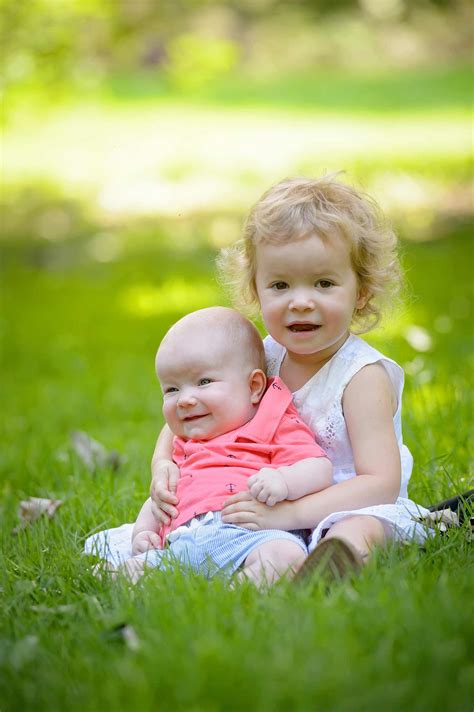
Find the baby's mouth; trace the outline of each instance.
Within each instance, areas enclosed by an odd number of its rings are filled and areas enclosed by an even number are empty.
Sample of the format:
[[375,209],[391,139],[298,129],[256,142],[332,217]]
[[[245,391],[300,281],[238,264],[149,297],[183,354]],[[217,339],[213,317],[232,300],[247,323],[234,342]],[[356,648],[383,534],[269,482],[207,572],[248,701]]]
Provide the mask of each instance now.
[[293,332],[299,332],[314,331],[320,328],[320,325],[313,324],[309,323],[293,323],[288,326],[289,330]]

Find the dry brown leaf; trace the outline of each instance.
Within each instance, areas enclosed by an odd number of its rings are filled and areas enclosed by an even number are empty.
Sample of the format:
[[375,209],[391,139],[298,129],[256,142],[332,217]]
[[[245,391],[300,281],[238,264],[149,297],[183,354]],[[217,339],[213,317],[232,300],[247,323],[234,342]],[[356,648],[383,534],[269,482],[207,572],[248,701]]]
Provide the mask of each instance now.
[[44,498],[30,497],[28,499],[20,502],[18,510],[18,516],[20,520],[20,524],[14,529],[12,533],[16,534],[43,515],[44,515],[51,519],[63,502],[62,500]]
[[76,430],[71,433],[71,442],[74,450],[79,458],[92,473],[99,467],[110,467],[115,470],[119,468],[122,463],[123,459],[116,450],[109,451],[100,443],[92,438],[84,431]]
[[426,515],[419,517],[419,521],[426,524],[431,528],[444,532],[450,527],[460,527],[459,520],[457,513],[448,508],[449,509],[438,510],[430,512]]

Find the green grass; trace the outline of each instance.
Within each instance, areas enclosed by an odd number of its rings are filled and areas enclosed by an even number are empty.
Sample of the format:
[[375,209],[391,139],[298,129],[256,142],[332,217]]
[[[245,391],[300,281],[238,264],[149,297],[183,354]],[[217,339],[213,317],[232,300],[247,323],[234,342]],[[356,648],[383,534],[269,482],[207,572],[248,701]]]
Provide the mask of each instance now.
[[[86,535],[94,530],[132,520],[148,489],[150,454],[161,422],[159,389],[153,373],[154,350],[167,327],[185,311],[222,299],[212,281],[214,252],[203,239],[194,245],[171,232],[160,241],[125,234],[123,250],[114,262],[96,262],[85,240],[47,244],[40,240],[3,245],[2,390],[4,440],[0,450],[1,514],[0,710],[203,710],[238,709],[277,710],[471,710],[474,700],[472,681],[474,575],[466,529],[432,539],[424,552],[417,547],[392,547],[377,556],[358,579],[325,591],[322,587],[297,589],[287,582],[263,594],[244,584],[231,591],[220,578],[209,583],[195,575],[154,573],[140,588],[97,581],[81,552]],[[403,245],[410,292],[404,311],[386,320],[386,327],[371,335],[369,340],[408,368],[404,406],[405,438],[417,462],[409,492],[423,505],[474,486],[469,478],[470,358],[471,245],[469,235],[460,232],[435,242]],[[127,462],[117,473],[102,469],[91,475],[70,450],[68,433],[77,427],[127,456]],[[53,520],[42,520],[13,537],[18,501],[29,495],[62,498],[64,503]],[[433,338],[430,352],[414,351],[403,336],[411,323],[425,328]],[[130,649],[113,629],[123,622],[133,626],[139,639],[138,650]]]
[[[358,114],[424,112],[450,110],[469,110],[472,84],[472,68],[467,64],[452,64],[401,70],[361,72],[339,71],[326,67],[321,67],[297,73],[259,78],[245,72],[202,84],[188,95],[193,101],[222,106],[260,106],[276,108],[288,108],[315,109],[319,111]],[[131,75],[121,74],[110,77],[104,81],[99,90],[110,100],[119,102],[140,101],[151,101],[183,98],[183,91],[172,87],[163,75],[151,72]]]
[[[8,204],[6,232],[12,234],[11,218],[24,215],[25,234],[38,231],[49,237],[50,222],[55,231],[67,233],[70,215],[47,210],[52,192],[59,191],[68,201],[86,206],[108,230],[111,226],[144,215],[189,218],[199,214],[242,214],[268,186],[288,175],[310,175],[346,171],[348,180],[362,184],[398,224],[405,221],[412,232],[425,238],[439,233],[437,219],[470,213],[472,156],[470,70],[465,64],[369,74],[324,71],[261,80],[240,75],[207,84],[194,93],[177,92],[154,74],[112,77],[100,85],[54,98],[43,89],[37,97],[31,90],[9,100],[4,145],[3,175],[5,188],[2,200]],[[40,215],[30,215],[30,209],[39,197]]]

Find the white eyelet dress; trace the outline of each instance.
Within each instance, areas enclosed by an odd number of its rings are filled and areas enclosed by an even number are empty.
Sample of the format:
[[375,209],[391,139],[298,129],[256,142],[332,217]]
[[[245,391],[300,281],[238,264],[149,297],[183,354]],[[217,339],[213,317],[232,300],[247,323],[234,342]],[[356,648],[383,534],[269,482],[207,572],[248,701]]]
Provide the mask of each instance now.
[[[293,401],[303,420],[314,431],[316,441],[326,452],[333,465],[333,476],[335,484],[356,476],[351,446],[342,409],[342,399],[345,388],[356,373],[367,364],[380,363],[384,366],[397,395],[398,407],[393,419],[395,432],[400,450],[402,472],[400,494],[395,504],[386,504],[330,514],[314,529],[309,550],[313,549],[329,527],[336,522],[355,514],[374,516],[381,520],[389,537],[398,540],[423,542],[429,535],[427,528],[417,520],[428,514],[427,510],[408,499],[407,488],[412,471],[413,461],[411,453],[403,443],[401,422],[402,396],[404,381],[404,373],[400,366],[355,335],[351,335],[330,361],[297,391],[293,393]],[[268,376],[278,376],[286,350],[269,335],[264,340]]]

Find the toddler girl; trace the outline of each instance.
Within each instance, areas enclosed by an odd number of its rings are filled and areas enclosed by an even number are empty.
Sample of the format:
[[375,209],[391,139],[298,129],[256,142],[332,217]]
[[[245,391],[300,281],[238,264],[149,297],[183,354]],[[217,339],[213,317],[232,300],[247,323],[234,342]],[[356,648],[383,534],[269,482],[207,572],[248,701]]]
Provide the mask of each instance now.
[[[314,529],[310,546],[312,552],[303,567],[302,576],[318,564],[323,556],[337,573],[364,563],[373,547],[390,539],[423,541],[427,530],[417,520],[428,512],[407,499],[407,488],[414,461],[402,438],[401,417],[404,374],[400,366],[355,335],[373,328],[379,322],[381,302],[395,295],[400,280],[395,236],[386,224],[376,204],[366,196],[329,176],[316,180],[299,178],[286,180],[272,187],[250,212],[243,240],[220,255],[219,266],[222,279],[232,286],[239,305],[259,307],[269,335],[264,341],[269,376],[279,376],[293,393],[294,404],[333,463],[335,484],[323,491],[271,507],[258,501],[247,491],[229,498],[222,511],[222,521],[249,528]],[[177,515],[180,506],[175,493],[176,469],[169,462],[169,439],[164,432],[157,443],[153,464],[152,496],[156,502],[155,515],[164,523]]]

